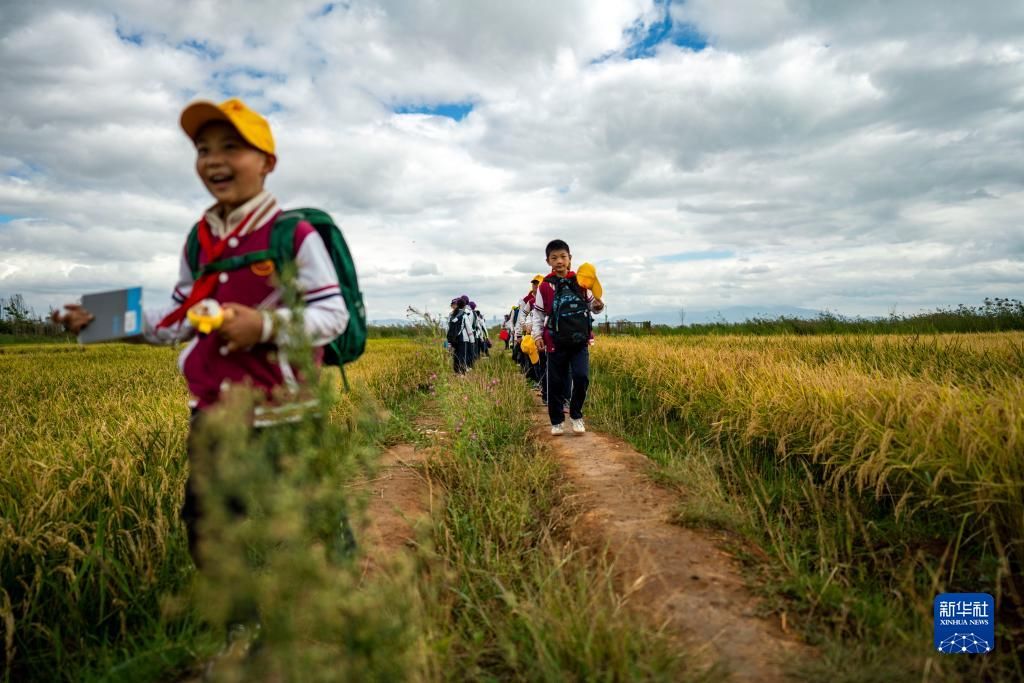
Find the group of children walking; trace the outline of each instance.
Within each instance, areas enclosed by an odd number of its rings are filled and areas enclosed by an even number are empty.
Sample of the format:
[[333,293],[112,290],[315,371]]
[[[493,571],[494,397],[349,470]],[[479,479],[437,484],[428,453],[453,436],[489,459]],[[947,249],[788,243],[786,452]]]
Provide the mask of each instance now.
[[466,294],[451,300],[451,310],[447,323],[447,334],[446,345],[452,357],[454,371],[458,374],[464,374],[473,368],[476,362],[481,356],[488,357],[491,344],[483,313],[477,309],[477,305]]
[[[257,430],[285,430],[307,404],[298,389],[302,373],[286,354],[298,331],[313,345],[314,362],[346,362],[362,352],[362,342],[352,351],[352,329],[366,331],[361,299],[346,303],[353,283],[338,254],[349,255],[328,215],[310,209],[285,213],[264,186],[278,159],[268,120],[236,98],[219,104],[197,101],[181,112],[180,125],[196,150],[195,172],[215,201],[195,225],[180,254],[179,277],[166,306],[144,310],[144,339],[152,343],[188,342],[178,361],[192,397],[189,446],[190,469],[181,513],[188,534],[189,548],[197,566],[203,565],[199,540],[202,520],[207,512],[196,485],[196,473],[216,455],[193,436],[202,432],[207,414],[223,402],[232,387],[249,387],[261,396],[250,425]],[[575,433],[584,433],[583,408],[588,386],[591,313],[603,310],[603,301],[572,272],[569,245],[556,239],[547,245],[544,256],[552,272],[531,279],[530,290],[506,317],[508,344],[526,374],[546,400],[553,435],[564,434],[565,404]],[[466,295],[451,300],[447,339],[456,373],[467,373],[481,356],[488,356],[491,344],[483,315]],[[292,328],[293,311],[284,304],[281,269],[293,271],[303,312],[299,330]],[[69,331],[79,332],[95,318],[81,306],[71,305],[53,314]],[[195,309],[218,311],[218,328],[204,332],[191,322]]]
[[[589,385],[589,347],[594,341],[592,330],[592,314],[601,312],[604,307],[596,277],[585,278],[572,270],[572,256],[568,243],[556,238],[545,247],[545,259],[551,270],[548,275],[537,275],[531,279],[529,290],[504,317],[500,334],[515,361],[547,407],[553,436],[565,434],[565,413],[569,415],[572,431],[578,435],[586,432],[583,409]],[[447,321],[447,347],[451,355],[455,374],[466,374],[481,356],[487,356],[491,345],[484,316],[466,294],[451,300],[451,311]]]

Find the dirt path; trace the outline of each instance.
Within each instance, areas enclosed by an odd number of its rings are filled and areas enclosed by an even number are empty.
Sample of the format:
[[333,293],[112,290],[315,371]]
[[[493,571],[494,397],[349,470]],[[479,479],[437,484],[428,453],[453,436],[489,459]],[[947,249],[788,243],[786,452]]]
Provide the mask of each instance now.
[[419,465],[426,461],[428,450],[418,450],[408,444],[401,444],[388,449],[381,456],[375,478],[360,484],[369,494],[366,512],[367,525],[359,536],[359,544],[365,551],[363,562],[364,576],[380,569],[391,556],[416,542],[416,523],[429,517],[434,506],[438,504],[438,493],[429,477]]
[[574,496],[581,512],[573,531],[580,541],[592,547],[607,548],[615,558],[617,574],[631,604],[650,614],[672,636],[681,639],[701,662],[716,663],[732,674],[731,681],[785,681],[783,663],[786,658],[811,656],[814,651],[783,632],[777,618],[767,619],[754,616],[758,600],[746,589],[737,560],[719,548],[708,533],[675,525],[671,521],[680,495],[654,484],[646,474],[651,462],[622,440],[592,431],[582,435],[550,436],[546,412],[537,416],[538,437],[550,443],[575,491]]

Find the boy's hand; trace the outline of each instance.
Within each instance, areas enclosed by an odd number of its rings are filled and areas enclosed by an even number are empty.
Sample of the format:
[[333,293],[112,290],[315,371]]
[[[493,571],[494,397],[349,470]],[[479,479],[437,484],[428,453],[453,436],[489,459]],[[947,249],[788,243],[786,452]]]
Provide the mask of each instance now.
[[601,299],[595,298],[593,303],[592,310],[596,313],[600,313],[604,309],[605,305]]
[[54,310],[51,315],[51,319],[54,323],[62,325],[68,331],[76,334],[84,328],[93,320],[95,316],[78,304],[67,304],[63,307],[66,312],[63,316],[59,310]]
[[260,342],[263,329],[263,316],[257,309],[234,303],[228,303],[223,305],[224,311],[224,319],[218,331],[221,337],[228,342],[227,347],[229,352],[246,349]]

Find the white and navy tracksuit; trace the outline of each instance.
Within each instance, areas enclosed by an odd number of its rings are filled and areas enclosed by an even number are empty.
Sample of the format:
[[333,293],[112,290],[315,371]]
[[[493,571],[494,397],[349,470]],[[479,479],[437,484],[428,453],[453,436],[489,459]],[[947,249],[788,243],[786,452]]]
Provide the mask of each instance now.
[[458,318],[459,328],[453,351],[454,370],[458,373],[463,373],[473,365],[474,359],[473,351],[475,343],[474,320],[473,310],[467,306],[463,306],[454,311],[450,320],[454,322]]
[[488,346],[489,336],[486,326],[486,322],[482,313],[478,311],[474,311],[475,323],[475,330],[477,357],[479,358],[481,354],[489,356]]

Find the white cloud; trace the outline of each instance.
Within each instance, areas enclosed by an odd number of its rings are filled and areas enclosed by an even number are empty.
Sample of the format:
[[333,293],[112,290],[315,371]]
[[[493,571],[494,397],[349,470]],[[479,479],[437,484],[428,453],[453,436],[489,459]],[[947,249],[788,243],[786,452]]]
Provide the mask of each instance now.
[[408,270],[408,274],[413,277],[419,277],[431,275],[436,275],[439,273],[437,265],[431,262],[414,261]]
[[[672,17],[708,37],[709,48],[697,52],[664,42],[646,60],[623,59],[629,36],[658,21],[660,9],[651,0],[491,3],[462,0],[437,7],[412,0],[355,0],[322,13],[328,3],[186,2],[39,0],[0,8],[0,294],[23,293],[39,310],[90,289],[143,283],[148,297],[159,298],[170,284],[184,233],[210,201],[194,176],[191,146],[177,127],[178,112],[191,98],[239,94],[271,116],[281,160],[268,185],[286,204],[323,206],[337,217],[355,254],[372,318],[401,317],[408,304],[444,311],[451,296],[469,292],[488,314],[499,314],[527,290],[529,275],[544,271],[543,245],[554,236],[568,240],[577,259],[595,262],[615,314],[663,308],[785,304],[858,313],[977,301],[985,295],[1019,296],[1024,277],[1024,240],[1018,228],[1024,197],[1024,68],[1024,9],[1008,3],[911,2],[888,4],[687,0],[669,5]],[[392,106],[469,102],[474,108],[465,119],[393,113]],[[730,258],[674,262],[657,257],[698,251],[734,254]]]

